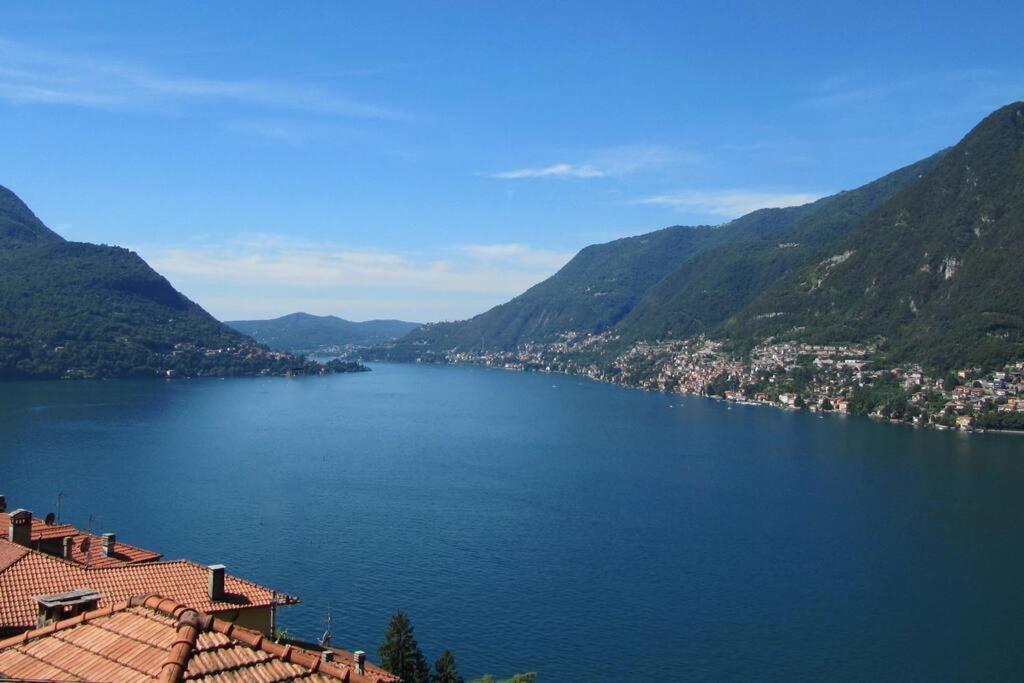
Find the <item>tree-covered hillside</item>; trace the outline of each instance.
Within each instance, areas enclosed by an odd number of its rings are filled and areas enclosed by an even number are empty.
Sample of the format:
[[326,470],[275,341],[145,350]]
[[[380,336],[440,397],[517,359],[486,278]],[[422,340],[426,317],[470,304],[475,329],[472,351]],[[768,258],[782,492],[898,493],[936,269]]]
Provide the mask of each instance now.
[[723,226],[673,227],[642,235],[586,247],[556,274],[508,302],[468,320],[427,325],[405,337],[390,353],[397,358],[415,355],[422,350],[472,349],[499,350],[511,349],[522,343],[552,341],[564,332],[598,333],[611,328],[629,314],[650,288],[689,259],[717,247],[734,241],[768,236],[783,230],[813,210],[811,206],[758,210]]
[[136,254],[121,248],[65,241],[43,225],[13,193],[0,186],[0,378],[28,378],[235,375],[284,372],[301,365],[306,372],[319,370],[285,354],[275,354],[221,323],[177,291]]
[[751,301],[784,274],[806,262],[824,244],[854,229],[867,213],[907,185],[914,182],[941,157],[941,153],[892,173],[859,188],[827,197],[804,207],[799,218],[788,226],[747,239],[737,239],[692,257],[650,289],[636,307],[616,328],[626,340],[676,338],[685,338],[711,330]]
[[403,339],[403,345],[428,346],[432,348],[468,348],[507,349],[525,341],[549,341],[565,330],[596,332],[612,326],[626,314],[647,289],[688,256],[707,247],[713,230],[672,227],[646,235],[627,238],[585,248],[557,273],[508,302],[466,321],[432,324],[423,327]]
[[941,154],[895,172],[855,190],[830,196],[799,207],[758,210],[720,226],[675,227],[585,248],[555,275],[508,302],[469,320],[423,326],[389,349],[390,357],[407,358],[449,350],[476,351],[510,350],[525,342],[550,342],[566,331],[587,334],[613,330],[627,340],[688,336],[711,329],[740,309],[782,274],[801,262],[821,244],[853,228],[865,214],[934,164]]
[[420,323],[415,323],[396,320],[373,320],[361,322],[354,322],[334,316],[318,316],[300,312],[268,320],[228,321],[227,325],[238,331],[275,350],[299,352],[308,352],[335,347],[364,346],[386,342],[399,338],[420,327]]
[[62,238],[43,224],[22,200],[7,188],[0,186],[0,249],[6,249],[43,244],[63,242]]
[[969,365],[995,365],[1024,356],[1024,300],[1015,293],[1024,281],[1024,103],[1014,103],[990,115],[954,147],[860,187],[798,208],[758,211],[719,227],[675,228],[586,248],[558,273],[509,302],[467,321],[424,326],[387,351],[393,358],[436,357],[447,350],[474,353],[510,350],[526,342],[551,342],[564,332],[593,333],[612,331],[604,351],[613,355],[634,342],[689,338],[701,334],[728,341],[739,352],[770,338],[818,343],[867,343],[897,361],[920,362],[937,369]]
[[753,340],[769,336],[815,342],[878,340],[891,358],[920,361],[938,367],[999,363],[1024,355],[1024,301],[1018,292],[1024,280],[1024,103],[1019,102],[1000,109],[986,118],[917,182],[908,186],[867,216],[855,230],[821,248],[809,266],[789,272],[725,326],[721,333],[731,338]]

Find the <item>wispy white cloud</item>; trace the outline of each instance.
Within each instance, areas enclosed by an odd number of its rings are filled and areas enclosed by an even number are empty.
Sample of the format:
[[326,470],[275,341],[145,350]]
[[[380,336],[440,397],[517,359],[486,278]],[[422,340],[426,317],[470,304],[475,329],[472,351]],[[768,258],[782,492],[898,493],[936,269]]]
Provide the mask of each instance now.
[[[879,107],[913,98],[915,102],[923,93],[927,93],[935,100],[950,105],[932,109],[947,113],[951,107],[962,107],[985,112],[1019,98],[1024,85],[1024,74],[1020,70],[1010,71],[962,68],[887,75],[883,77],[855,72],[833,76],[815,84],[802,104],[815,108],[839,110],[861,107]],[[906,126],[905,110],[898,108],[901,119]]]
[[637,204],[663,206],[692,212],[729,218],[735,218],[762,208],[780,208],[805,204],[816,200],[826,195],[819,193],[795,192],[774,192],[738,189],[726,189],[722,190],[688,190],[645,197],[631,202]]
[[506,263],[528,268],[535,268],[541,270],[556,270],[569,261],[574,254],[567,252],[533,248],[522,244],[511,243],[507,244],[484,244],[462,245],[458,247],[459,251],[481,261],[492,263]]
[[19,104],[49,104],[99,108],[110,108],[125,104],[124,98],[111,93],[104,93],[70,84],[48,83],[42,78],[8,80],[1,71],[0,74],[0,99]]
[[211,306],[216,314],[229,318],[252,314],[257,308],[268,315],[281,313],[303,301],[309,304],[298,308],[323,310],[330,302],[359,301],[360,310],[334,310],[335,314],[362,314],[368,317],[412,317],[419,320],[432,320],[479,313],[516,295],[549,276],[572,257],[570,253],[533,248],[522,244],[480,244],[452,246],[427,253],[355,248],[326,243],[318,244],[297,242],[281,235],[245,235],[222,245],[140,246],[135,248],[154,267],[201,304]]
[[598,151],[587,156],[582,162],[561,162],[543,166],[527,167],[483,174],[491,178],[512,180],[538,178],[601,178],[625,175],[679,161],[691,161],[697,158],[694,154],[655,145],[627,145]]
[[550,166],[535,168],[523,168],[489,174],[492,178],[503,179],[520,179],[550,177],[590,178],[608,176],[608,172],[590,165],[578,165],[566,163],[559,163]]
[[161,73],[143,65],[120,61],[95,59],[69,53],[38,49],[18,42],[0,38],[0,98],[18,104],[50,104],[109,109],[131,107],[145,108],[168,102],[229,101],[258,107],[360,118],[383,119],[408,119],[410,115],[397,109],[363,101],[317,85],[267,80],[219,79]]

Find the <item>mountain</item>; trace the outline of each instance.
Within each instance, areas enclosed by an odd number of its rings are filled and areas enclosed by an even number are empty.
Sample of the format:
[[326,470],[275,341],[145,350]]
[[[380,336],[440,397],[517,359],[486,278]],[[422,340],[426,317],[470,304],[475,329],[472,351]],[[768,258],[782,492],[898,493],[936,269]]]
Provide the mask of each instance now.
[[1016,102],[989,115],[918,180],[869,213],[856,229],[818,249],[810,265],[788,272],[726,324],[722,333],[735,338],[761,339],[768,336],[807,341],[877,340],[883,350],[897,360],[917,360],[939,367],[1000,363],[1024,356],[1024,301],[1018,291],[1024,281],[1024,102]]
[[49,229],[9,190],[0,186],[0,378],[28,378],[231,375],[282,373],[295,368],[297,360],[285,354],[275,354],[220,322],[177,291],[136,254],[124,248],[66,241]]
[[48,228],[41,222],[23,201],[7,188],[0,186],[0,249],[10,249],[25,246],[59,243],[65,241],[59,235]]
[[785,228],[806,215],[806,206],[781,209],[763,209],[738,219],[725,226],[670,227],[654,232],[586,247],[554,275],[511,300],[469,320],[426,325],[403,339],[393,350],[398,357],[420,349],[443,350],[455,348],[466,349],[507,350],[526,342],[550,342],[565,332],[598,333],[611,328],[628,315],[649,289],[690,258],[730,241],[767,235]]
[[396,320],[373,320],[362,322],[353,322],[334,316],[317,316],[300,312],[269,320],[227,321],[227,325],[240,332],[273,349],[284,351],[312,351],[333,347],[366,346],[394,340],[421,326],[421,324]]
[[390,358],[431,358],[448,351],[471,353],[509,351],[527,342],[546,343],[569,331],[586,334],[612,331],[606,350],[614,353],[637,342],[687,338],[702,334],[728,342],[737,353],[768,339],[814,343],[867,343],[893,362],[921,362],[933,368],[993,365],[1024,357],[1024,299],[1015,293],[1024,279],[1024,103],[1014,103],[991,114],[955,146],[865,185],[800,207],[757,211],[719,227],[675,227],[584,249],[558,273],[509,302],[466,321],[423,326],[385,350]]
[[674,227],[585,248],[555,275],[508,302],[468,320],[424,326],[404,338],[388,352],[395,359],[455,349],[466,351],[505,351],[527,342],[549,343],[565,332],[589,334],[613,330],[627,340],[688,336],[713,328],[737,311],[820,244],[848,231],[870,210],[921,175],[941,157],[941,153],[864,186],[797,207],[758,210],[721,226]]
[[525,341],[549,341],[565,330],[596,332],[612,326],[626,314],[647,289],[675,267],[686,256],[700,251],[710,241],[711,229],[700,231],[681,227],[670,227],[647,235],[626,238],[585,248],[556,274],[508,302],[466,321],[439,323],[425,326],[405,338],[402,343],[426,346],[437,349],[462,348],[510,349]]
[[856,189],[826,197],[804,207],[796,220],[785,226],[747,239],[738,235],[731,241],[690,258],[648,291],[617,329],[627,340],[689,337],[710,331],[760,295],[781,276],[813,259],[820,247],[856,228],[868,213],[903,188],[915,182],[945,155],[945,151],[896,171]]

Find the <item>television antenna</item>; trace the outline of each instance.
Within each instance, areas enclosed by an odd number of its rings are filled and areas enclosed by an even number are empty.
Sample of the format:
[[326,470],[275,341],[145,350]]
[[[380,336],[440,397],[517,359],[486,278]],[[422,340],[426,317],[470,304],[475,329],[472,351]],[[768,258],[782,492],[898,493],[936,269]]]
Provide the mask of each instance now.
[[56,496],[56,521],[60,522],[61,514],[61,507],[63,498],[67,495],[64,491],[59,491]]
[[318,641],[319,645],[324,648],[330,647],[332,638],[331,629],[331,618],[330,607],[327,608],[326,628],[322,636]]

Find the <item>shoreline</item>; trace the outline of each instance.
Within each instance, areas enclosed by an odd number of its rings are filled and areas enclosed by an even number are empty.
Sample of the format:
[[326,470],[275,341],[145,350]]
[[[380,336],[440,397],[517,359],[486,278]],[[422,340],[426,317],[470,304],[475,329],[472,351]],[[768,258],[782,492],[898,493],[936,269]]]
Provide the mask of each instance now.
[[822,416],[835,416],[865,418],[878,422],[885,422],[891,425],[968,435],[973,434],[999,434],[1024,436],[1024,430],[976,429],[966,429],[930,423],[920,424],[888,418],[876,415],[865,415],[836,411],[811,411],[806,409],[766,402],[729,399],[724,397],[690,392],[676,392],[637,386],[622,382],[591,377],[587,375],[561,370],[537,370],[526,368],[507,368],[502,366],[464,361],[452,362],[425,362],[418,359],[414,361],[384,361],[399,363],[457,366],[463,365],[510,372],[541,374],[557,374],[566,376],[583,378],[603,384],[652,393],[657,393],[667,396],[681,396],[708,399],[729,404],[772,408],[789,412],[805,412],[809,414],[816,413]]

